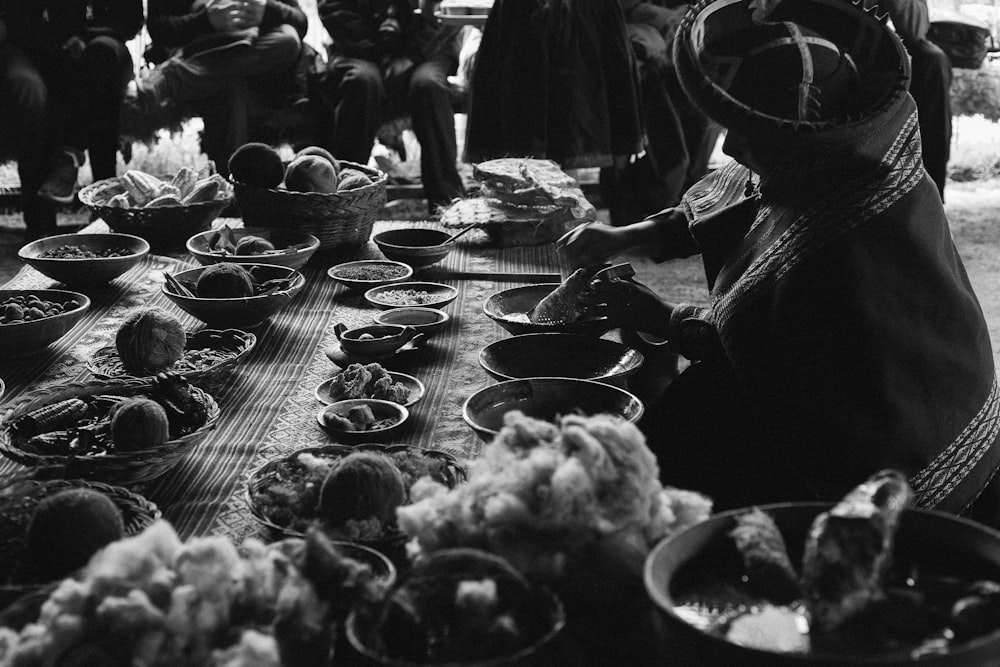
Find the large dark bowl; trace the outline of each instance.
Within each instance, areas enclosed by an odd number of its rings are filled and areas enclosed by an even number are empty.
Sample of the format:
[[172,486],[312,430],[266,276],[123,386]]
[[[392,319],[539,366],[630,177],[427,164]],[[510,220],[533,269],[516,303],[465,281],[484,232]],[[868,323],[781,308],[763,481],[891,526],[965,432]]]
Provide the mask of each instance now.
[[517,335],[529,333],[574,333],[601,336],[613,327],[606,318],[585,318],[566,324],[554,324],[532,323],[527,318],[527,313],[558,286],[558,283],[539,283],[510,288],[493,294],[484,302],[483,309],[484,313],[510,333]]
[[196,234],[188,239],[186,245],[187,249],[201,265],[207,265],[222,262],[245,264],[253,264],[264,263],[283,266],[297,270],[302,268],[319,248],[321,242],[314,236],[303,231],[262,228],[236,228],[231,230],[236,241],[251,235],[260,237],[271,242],[279,252],[253,255],[240,255],[216,252],[211,249],[211,240],[218,231],[210,230]]
[[[78,234],[73,233],[46,237],[27,244],[19,250],[18,257],[41,273],[68,286],[89,286],[106,284],[135,266],[150,251],[150,245],[145,239],[127,234],[112,233]],[[129,251],[126,255],[110,257],[68,258],[42,257],[45,253],[65,246],[73,246],[99,254],[105,251],[118,249]]]
[[[162,292],[183,310],[204,322],[210,327],[222,329],[232,328],[237,329],[253,328],[263,323],[273,315],[289,304],[305,284],[305,277],[296,270],[287,267],[265,264],[245,265],[247,269],[258,269],[255,273],[261,281],[273,279],[291,279],[290,287],[270,294],[238,298],[202,298],[180,294],[168,283],[163,283]],[[195,284],[205,266],[175,273],[174,278],[184,284]]]
[[485,441],[490,441],[498,434],[503,424],[504,415],[509,411],[517,410],[530,417],[551,421],[562,415],[581,413],[586,415],[609,414],[633,423],[638,422],[644,411],[643,403],[634,395],[622,389],[591,380],[555,377],[535,377],[504,381],[481,389],[468,398],[463,406],[463,417],[472,429]]
[[557,333],[539,333],[509,337],[489,344],[480,352],[479,361],[488,374],[499,380],[505,380],[544,376],[575,378],[593,380],[625,388],[627,379],[639,370],[644,360],[643,355],[635,349],[614,341],[577,334]]
[[[854,655],[784,654],[742,647],[698,630],[679,614],[675,602],[676,597],[695,582],[732,580],[740,563],[728,534],[736,526],[736,517],[748,510],[742,509],[717,514],[662,541],[653,548],[645,563],[644,579],[648,595],[661,611],[664,645],[670,645],[676,655],[690,658],[677,663],[684,665],[739,665],[743,667],[830,667],[844,665],[875,665],[893,667],[908,665],[955,666],[976,666],[997,665],[1000,660],[1000,629],[954,647],[947,654],[922,656],[918,661],[905,654]],[[946,514],[927,510],[907,510],[903,513],[894,551],[895,566],[908,569],[914,566],[937,574],[975,581],[981,579],[1000,581],[1000,533],[977,523]],[[799,563],[808,531],[815,517],[831,507],[829,503],[791,503],[765,506],[761,508],[773,517],[785,540],[793,563]]]
[[0,324],[0,357],[18,357],[40,351],[63,336],[81,320],[91,305],[91,301],[86,295],[72,291],[48,289],[13,290],[3,289],[0,293],[0,304],[10,297],[35,295],[43,300],[64,303],[74,299],[79,305],[67,312],[36,320],[7,324]]
[[451,237],[451,233],[434,229],[420,228],[390,230],[378,233],[372,238],[381,251],[388,259],[405,263],[416,269],[431,265],[443,259],[455,246],[455,242],[445,242]]

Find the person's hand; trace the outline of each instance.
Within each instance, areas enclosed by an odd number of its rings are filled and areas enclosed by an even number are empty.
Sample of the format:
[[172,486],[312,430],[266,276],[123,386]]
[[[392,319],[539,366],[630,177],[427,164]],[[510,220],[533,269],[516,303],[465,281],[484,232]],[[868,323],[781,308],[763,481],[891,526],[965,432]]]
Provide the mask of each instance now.
[[614,227],[601,223],[579,225],[566,233],[556,242],[561,264],[572,270],[604,263],[629,247],[627,227]]
[[86,47],[86,43],[78,36],[72,36],[63,44],[62,48],[72,60],[76,61],[80,60]]
[[261,24],[266,7],[266,0],[243,0],[241,4],[242,19],[246,28],[257,27]]
[[592,281],[587,291],[581,295],[580,301],[589,317],[607,317],[615,326],[635,331],[641,331],[665,337],[673,305],[662,300],[658,295],[645,285],[636,281],[615,279],[609,280],[596,279]]

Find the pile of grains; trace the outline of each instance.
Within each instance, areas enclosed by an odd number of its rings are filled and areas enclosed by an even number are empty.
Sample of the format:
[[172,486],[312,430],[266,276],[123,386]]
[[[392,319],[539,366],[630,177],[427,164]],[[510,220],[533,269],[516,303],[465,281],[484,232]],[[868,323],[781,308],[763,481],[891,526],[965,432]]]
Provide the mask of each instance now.
[[415,304],[420,305],[436,302],[440,299],[439,295],[427,291],[410,289],[398,289],[396,290],[387,290],[379,293],[375,299],[381,303],[398,306]]
[[368,280],[372,281],[383,280],[387,280],[401,277],[407,273],[405,267],[390,265],[372,265],[366,265],[350,267],[346,267],[335,272],[336,277],[352,280]]

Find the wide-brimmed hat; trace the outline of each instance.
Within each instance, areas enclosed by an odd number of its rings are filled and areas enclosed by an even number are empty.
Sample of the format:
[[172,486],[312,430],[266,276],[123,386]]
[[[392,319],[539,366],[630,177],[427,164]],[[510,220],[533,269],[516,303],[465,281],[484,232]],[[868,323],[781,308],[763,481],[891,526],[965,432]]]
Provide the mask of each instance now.
[[905,95],[910,73],[908,57],[902,43],[886,23],[886,17],[879,10],[843,0],[701,0],[688,9],[674,40],[674,57],[681,86],[701,111],[727,128],[754,137],[783,139],[806,134],[854,134]]

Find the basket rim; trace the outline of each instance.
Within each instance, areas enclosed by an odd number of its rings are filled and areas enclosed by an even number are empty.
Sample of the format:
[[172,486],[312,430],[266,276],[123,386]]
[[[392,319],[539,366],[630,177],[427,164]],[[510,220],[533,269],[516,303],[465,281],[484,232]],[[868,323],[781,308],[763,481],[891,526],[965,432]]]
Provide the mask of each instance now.
[[98,213],[106,211],[114,211],[118,214],[133,214],[143,211],[147,213],[154,211],[167,211],[175,213],[182,210],[191,210],[208,209],[221,204],[223,208],[234,200],[234,194],[230,192],[227,196],[213,199],[206,201],[194,202],[186,204],[166,205],[153,208],[138,207],[132,208],[119,208],[93,202],[94,195],[112,182],[118,182],[118,176],[93,182],[80,189],[77,194],[80,201],[89,208]]
[[231,176],[227,179],[234,187],[258,193],[269,193],[294,199],[313,199],[334,200],[346,198],[368,193],[381,188],[384,189],[388,179],[388,174],[384,171],[353,162],[341,160],[340,165],[361,171],[372,178],[372,183],[359,187],[330,193],[304,192],[274,188],[261,188],[237,181]]
[[[235,366],[254,349],[258,338],[255,334],[234,328],[224,329],[204,328],[197,331],[186,333],[185,352],[190,349],[198,349],[191,346],[206,337],[211,342],[219,342],[219,345],[206,345],[202,347],[235,352],[234,356],[226,358],[200,370],[181,373],[189,382],[211,375],[229,366]],[[126,373],[112,375],[107,373],[117,365],[124,369],[116,346],[112,343],[102,347],[95,351],[87,363],[87,370],[99,380],[140,380],[151,381],[152,376],[136,376]]]
[[85,461],[99,467],[109,467],[102,464],[146,464],[147,460],[158,456],[178,457],[200,442],[201,437],[216,427],[221,411],[213,396],[197,386],[191,386],[191,391],[196,394],[202,394],[207,413],[205,422],[195,431],[157,446],[125,452],[113,452],[99,456],[77,455],[39,454],[23,450],[9,432],[10,422],[31,404],[40,401],[39,407],[49,404],[43,400],[52,397],[54,393],[73,391],[77,394],[93,395],[103,390],[113,393],[115,389],[126,390],[133,394],[152,387],[151,381],[139,380],[74,382],[47,388],[34,390],[3,406],[3,414],[0,420],[0,452],[17,461],[43,462],[49,466],[57,465],[61,462]]
[[[416,445],[400,444],[362,443],[355,445],[333,444],[303,447],[285,455],[273,458],[261,464],[247,474],[243,486],[243,494],[252,518],[264,526],[286,537],[305,537],[306,533],[276,524],[261,512],[254,501],[254,492],[261,483],[263,475],[282,463],[291,462],[300,454],[307,453],[316,456],[331,454],[341,457],[360,451],[373,451],[379,453],[388,454],[404,451],[417,451],[445,461],[451,465],[463,479],[467,476],[467,470],[455,455],[445,450],[420,447]],[[404,535],[400,533],[369,540],[343,540],[365,545],[397,541]]]
[[158,505],[141,494],[124,487],[109,483],[81,478],[56,478],[42,479],[28,478],[15,482],[33,487],[88,488],[105,494],[120,507],[125,504],[132,508],[132,512],[137,515],[145,515],[144,521],[125,523],[126,536],[136,534],[155,521],[162,517],[162,511]]

